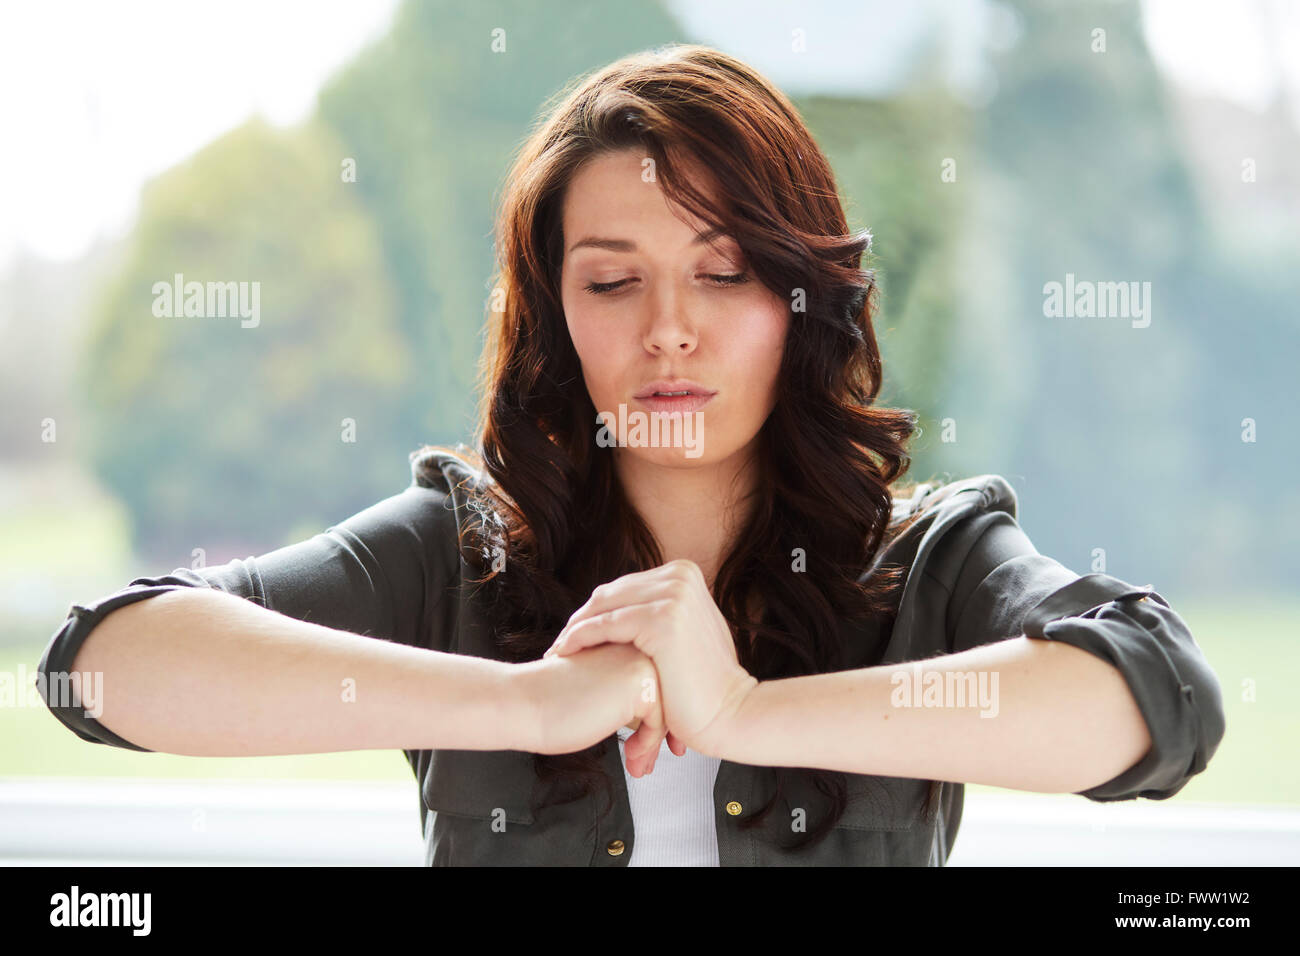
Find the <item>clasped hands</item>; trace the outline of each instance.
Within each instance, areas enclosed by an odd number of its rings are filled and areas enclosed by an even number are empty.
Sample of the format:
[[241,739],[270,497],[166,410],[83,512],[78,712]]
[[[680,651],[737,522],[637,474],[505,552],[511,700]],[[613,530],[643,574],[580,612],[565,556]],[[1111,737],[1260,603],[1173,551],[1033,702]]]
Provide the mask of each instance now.
[[[547,684],[552,691],[561,687],[573,694],[608,695],[610,680],[626,681],[630,669],[634,696],[626,701],[617,696],[612,707],[632,708],[618,725],[641,721],[624,745],[628,772],[637,777],[651,771],[666,736],[671,752],[682,757],[688,747],[708,756],[721,756],[725,742],[736,729],[738,712],[759,682],[740,666],[730,628],[713,599],[699,566],[683,559],[621,577],[597,587],[584,605],[574,612],[543,658],[549,668],[588,666],[587,672],[566,674]],[[579,728],[573,713],[583,711],[584,703],[570,698],[538,707],[542,752],[562,753],[588,746],[609,735],[610,728],[595,731],[593,723]],[[615,710],[601,712],[606,724]]]

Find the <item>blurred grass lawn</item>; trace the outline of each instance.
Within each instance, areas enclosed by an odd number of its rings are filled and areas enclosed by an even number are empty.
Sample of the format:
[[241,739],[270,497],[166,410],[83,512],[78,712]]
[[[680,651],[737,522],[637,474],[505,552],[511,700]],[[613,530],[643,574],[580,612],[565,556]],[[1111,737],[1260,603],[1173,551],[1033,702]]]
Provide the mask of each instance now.
[[[1300,662],[1294,643],[1300,604],[1271,598],[1238,599],[1231,603],[1200,603],[1165,595],[1185,619],[1220,679],[1225,699],[1227,734],[1206,771],[1192,779],[1174,800],[1300,804],[1300,763],[1295,758],[1295,741],[1300,738],[1300,700],[1292,691],[1300,682]],[[300,778],[414,781],[401,750],[255,758],[200,758],[129,751],[79,740],[43,706],[0,709],[0,776],[143,776],[185,778]],[[0,649],[0,665],[12,675],[21,661],[31,676],[44,649],[40,644]],[[1246,680],[1255,682],[1255,702],[1243,700]],[[1000,792],[996,788],[970,786],[970,792]]]

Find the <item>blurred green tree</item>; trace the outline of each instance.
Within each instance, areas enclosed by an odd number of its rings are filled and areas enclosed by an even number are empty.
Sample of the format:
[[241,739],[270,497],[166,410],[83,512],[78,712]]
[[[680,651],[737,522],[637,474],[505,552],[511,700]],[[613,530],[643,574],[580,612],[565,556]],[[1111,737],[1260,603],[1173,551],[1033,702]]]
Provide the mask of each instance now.
[[[328,129],[316,122],[282,132],[253,119],[147,185],[127,264],[108,287],[87,340],[77,378],[83,385],[92,462],[106,483],[130,507],[136,544],[147,555],[185,555],[196,547],[234,552],[280,542],[291,526],[309,517],[322,528],[382,486],[393,487],[402,479],[406,439],[386,427],[413,372],[412,358],[395,320],[395,299],[375,227],[328,157],[340,155]],[[255,325],[238,317],[157,317],[153,287],[180,273],[186,282],[258,282],[260,317]],[[344,419],[356,421],[355,441],[346,440]]]

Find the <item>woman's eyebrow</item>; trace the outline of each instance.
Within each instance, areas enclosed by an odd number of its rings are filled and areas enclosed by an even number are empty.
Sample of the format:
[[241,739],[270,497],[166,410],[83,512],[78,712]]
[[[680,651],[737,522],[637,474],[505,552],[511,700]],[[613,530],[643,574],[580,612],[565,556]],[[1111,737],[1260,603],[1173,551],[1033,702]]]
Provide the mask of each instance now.
[[[596,237],[587,237],[575,242],[566,252],[571,253],[579,248],[588,247],[617,252],[634,252],[638,249],[636,244],[633,240]],[[715,227],[698,234],[692,242],[693,245],[705,244],[722,235],[727,235],[723,229]]]

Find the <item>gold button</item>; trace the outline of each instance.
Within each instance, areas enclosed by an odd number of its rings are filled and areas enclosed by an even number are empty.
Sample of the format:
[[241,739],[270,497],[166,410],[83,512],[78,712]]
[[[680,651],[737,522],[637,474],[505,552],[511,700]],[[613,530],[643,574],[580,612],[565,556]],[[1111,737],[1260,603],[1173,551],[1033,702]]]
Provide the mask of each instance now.
[[612,840],[607,846],[607,852],[612,856],[619,856],[624,852],[625,846],[624,842],[621,840]]
[[734,816],[739,815],[742,811],[742,805],[736,801],[731,801],[726,804],[726,809],[727,813]]

